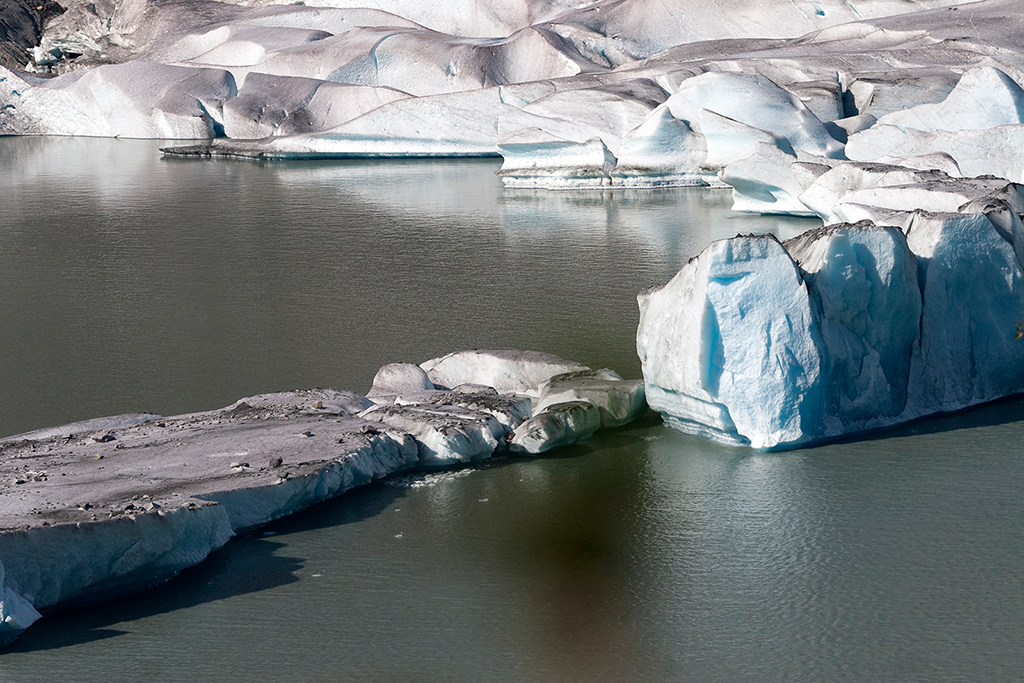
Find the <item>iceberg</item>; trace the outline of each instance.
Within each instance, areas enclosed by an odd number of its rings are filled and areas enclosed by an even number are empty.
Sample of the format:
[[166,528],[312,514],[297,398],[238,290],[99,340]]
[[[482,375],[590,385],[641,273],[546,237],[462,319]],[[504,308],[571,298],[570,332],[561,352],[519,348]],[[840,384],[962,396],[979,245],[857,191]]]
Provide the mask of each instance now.
[[939,412],[950,411],[1024,391],[1024,356],[1015,335],[1024,300],[1020,217],[1004,202],[987,200],[966,213],[911,211],[901,227],[879,227],[867,222],[826,226],[781,244],[774,237],[740,237],[714,243],[666,285],[641,293],[637,345],[643,368],[648,403],[675,429],[725,442],[767,450],[792,447],[892,425]]
[[[0,489],[31,494],[0,497],[0,645],[14,639],[50,608],[91,602],[152,586],[197,563],[232,537],[361,485],[413,469],[439,469],[462,466],[512,452],[532,455],[586,439],[602,426],[618,426],[639,417],[646,409],[640,380],[624,380],[611,370],[593,371],[579,363],[536,351],[460,351],[421,364],[395,363],[380,367],[368,396],[337,389],[296,390],[245,397],[224,408],[169,417],[140,413],[89,420],[0,439]],[[541,409],[533,409],[542,393],[548,399]],[[550,404],[558,396],[580,400]]]

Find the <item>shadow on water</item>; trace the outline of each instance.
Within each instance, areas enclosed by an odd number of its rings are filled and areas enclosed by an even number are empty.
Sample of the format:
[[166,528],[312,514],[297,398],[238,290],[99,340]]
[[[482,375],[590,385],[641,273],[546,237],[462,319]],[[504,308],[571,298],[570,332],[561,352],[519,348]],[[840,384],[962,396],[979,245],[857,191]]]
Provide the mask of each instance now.
[[[250,533],[234,538],[199,564],[186,569],[165,583],[137,593],[91,604],[78,604],[49,612],[18,639],[3,649],[2,653],[24,653],[57,649],[115,638],[129,633],[116,625],[295,583],[305,564],[305,558],[277,554],[286,544],[274,541],[274,537],[361,522],[380,514],[406,495],[408,489],[394,482],[380,481],[348,492],[343,495],[270,523]],[[476,469],[504,468],[540,459],[561,460],[594,457],[596,445],[584,443],[562,448],[538,457],[504,456],[481,464]],[[660,424],[660,418],[653,412],[632,425],[604,432],[602,442],[605,448],[634,440],[637,430]],[[448,471],[405,474],[412,483],[419,477],[452,473]]]
[[188,568],[167,582],[139,593],[101,602],[61,609],[49,613],[0,653],[22,653],[55,649],[113,638],[129,633],[111,626],[247,594],[258,592],[298,582],[297,574],[304,566],[305,558],[277,555],[278,550],[285,546],[266,534],[281,535],[292,532],[361,522],[385,510],[404,494],[403,489],[381,486],[378,482],[347,493],[233,539],[199,564]]
[[811,449],[834,445],[947,433],[963,430],[1001,426],[1021,422],[1024,418],[1024,395],[1018,394],[950,413],[943,413],[927,416],[905,423],[881,430],[853,434],[839,439],[811,445],[805,448]]

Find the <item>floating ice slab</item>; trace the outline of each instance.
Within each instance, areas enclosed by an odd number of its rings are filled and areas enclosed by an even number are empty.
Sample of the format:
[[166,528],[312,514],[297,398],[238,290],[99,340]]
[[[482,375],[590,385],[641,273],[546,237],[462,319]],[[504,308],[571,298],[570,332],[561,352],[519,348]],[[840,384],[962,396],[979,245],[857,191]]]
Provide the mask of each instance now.
[[152,585],[199,561],[239,531],[260,525],[361,484],[418,463],[416,443],[407,435],[349,416],[348,410],[364,403],[348,392],[317,390],[250,397],[222,410],[167,418],[109,422],[95,432],[98,421],[65,425],[50,435],[41,431],[0,440],[0,562],[4,569],[4,602],[0,610],[13,618],[0,625],[0,639],[14,637],[31,614],[15,596],[20,596],[37,610],[79,599],[95,599]]
[[[93,601],[149,587],[202,560],[232,536],[374,480],[414,468],[436,469],[475,463],[512,449],[534,454],[588,438],[598,427],[623,424],[643,412],[642,383],[624,380],[611,370],[590,371],[586,366],[548,354],[526,351],[464,351],[416,365],[398,363],[386,365],[377,373],[371,399],[349,391],[316,388],[245,397],[222,409],[168,417],[146,414],[129,414],[85,421],[0,439],[0,644],[9,641],[39,618],[39,610],[71,603]],[[532,406],[542,384],[553,394],[579,396],[583,401],[547,405],[535,416]]]

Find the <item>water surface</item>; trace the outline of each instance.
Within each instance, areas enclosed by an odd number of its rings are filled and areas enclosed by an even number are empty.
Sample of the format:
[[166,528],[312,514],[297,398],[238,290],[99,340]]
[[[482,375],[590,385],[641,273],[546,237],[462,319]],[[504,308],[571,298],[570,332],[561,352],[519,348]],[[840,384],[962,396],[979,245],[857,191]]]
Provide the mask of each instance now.
[[[1010,400],[955,416],[925,421],[863,440],[771,455],[711,444],[648,421],[543,458],[502,460],[480,469],[373,484],[232,542],[205,563],[145,594],[45,617],[0,657],[0,681],[158,681],[781,681],[1016,680],[1024,668],[1024,490],[1022,401]],[[634,344],[637,290],[668,279],[711,240],[756,231],[791,237],[814,222],[734,215],[728,193],[694,189],[575,193],[501,190],[494,161],[274,164],[161,160],[156,143],[74,139],[0,139],[0,387],[0,435],[116,412],[151,410],[166,414],[226,405],[243,394],[324,385],[364,391],[383,362],[422,360],[461,348],[534,348],[638,376]]]

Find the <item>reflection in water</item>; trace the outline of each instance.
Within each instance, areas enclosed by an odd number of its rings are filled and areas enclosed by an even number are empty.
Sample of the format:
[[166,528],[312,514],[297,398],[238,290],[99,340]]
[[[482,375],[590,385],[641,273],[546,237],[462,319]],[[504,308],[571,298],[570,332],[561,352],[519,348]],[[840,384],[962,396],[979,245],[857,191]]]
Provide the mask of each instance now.
[[273,163],[161,159],[153,142],[82,139],[7,138],[0,140],[0,203],[5,208],[0,238],[0,276],[6,324],[0,330],[0,346],[9,351],[0,382],[19,389],[0,398],[0,435],[96,416],[142,410],[167,414],[223,406],[246,394],[325,385],[365,391],[379,365],[395,361],[418,361],[463,348],[535,348],[639,377],[633,338],[637,316],[636,291],[668,279],[712,238],[752,230],[796,231],[814,222],[773,220],[757,226],[729,216],[729,193],[686,189],[637,192],[503,193],[493,160]]
[[[536,459],[506,459],[463,474],[364,487],[239,540],[164,586],[125,600],[47,616],[0,658],[0,681],[106,681],[121,670],[135,679],[226,681],[770,681],[1013,680],[1022,669],[1024,526],[1021,398],[847,442],[770,455],[714,445],[649,423],[607,433],[584,445]],[[667,279],[710,240],[755,231],[789,237],[814,221],[733,216],[727,193],[692,189],[643,192],[502,192],[491,161],[273,164],[160,160],[152,143],[97,140],[0,139],[0,286],[5,324],[0,327],[0,434],[126,410],[180,411],[223,405],[244,394],[301,386],[367,387],[378,365],[477,346],[537,348],[636,375],[633,341],[636,290]]]

